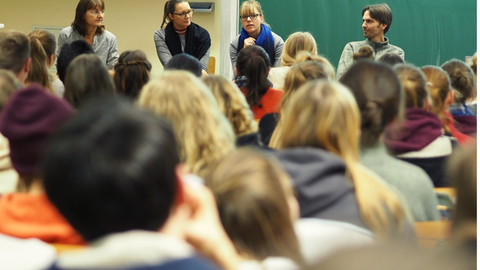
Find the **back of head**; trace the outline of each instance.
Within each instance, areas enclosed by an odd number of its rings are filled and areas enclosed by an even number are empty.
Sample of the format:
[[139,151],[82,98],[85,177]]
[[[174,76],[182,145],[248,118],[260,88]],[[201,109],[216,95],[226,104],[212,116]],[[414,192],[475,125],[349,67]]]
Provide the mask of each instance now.
[[38,85],[33,84],[14,93],[6,104],[0,117],[0,132],[9,140],[10,152],[10,156],[13,166],[20,176],[40,176],[40,163],[42,159],[42,155],[47,142],[63,122],[73,114],[73,108],[65,101],[52,94],[48,93]]
[[292,66],[295,60],[296,54],[302,51],[307,51],[311,53],[311,55],[317,55],[317,45],[315,40],[313,36],[308,32],[296,32],[291,34],[285,42],[281,57],[282,66]]
[[358,52],[353,55],[353,59],[356,60],[365,58],[366,59],[372,59],[374,58],[373,54],[373,50],[371,46],[367,45],[363,47],[358,51]]
[[183,70],[188,71],[195,75],[197,77],[201,77],[202,73],[202,66],[198,59],[188,54],[182,53],[183,54],[178,54],[173,57],[164,67],[165,70]]
[[407,108],[424,108],[428,98],[429,98],[429,92],[427,86],[427,82],[425,77],[422,71],[418,68],[412,65],[408,64],[400,64],[393,67],[398,76],[403,87],[405,94],[405,104]]
[[[87,25],[85,17],[86,11],[97,8],[104,10],[105,8],[105,4],[103,0],[79,0],[76,9],[75,14],[75,18],[71,25],[72,29],[77,31],[81,36],[86,36],[86,31]],[[106,26],[102,25],[96,29],[96,34],[102,34]]]
[[406,62],[397,54],[391,53],[386,53],[379,58],[378,61],[391,65],[392,67],[396,65],[397,64],[402,64]]
[[30,46],[29,41],[26,35],[19,31],[13,30],[7,30],[9,31],[0,32],[0,69],[5,69],[11,71],[16,75],[20,73],[26,62],[30,56]]
[[324,69],[325,67],[328,71],[328,74],[330,78],[331,79],[335,79],[335,70],[333,66],[328,59],[321,55],[313,55],[309,52],[305,51],[300,51],[296,56],[293,65],[296,65],[303,62],[308,61],[315,61],[320,63],[324,65]]
[[244,76],[246,79],[246,84],[241,87],[248,90],[246,97],[248,103],[252,108],[254,105],[263,106],[260,102],[261,97],[266,93],[270,86],[269,80],[267,79],[270,65],[269,57],[265,50],[261,47],[256,45],[252,45],[242,49],[237,56],[236,67],[237,76]]
[[136,107],[129,102],[115,99],[99,99],[87,104],[68,122],[61,128],[48,147],[44,164],[42,169],[46,193],[50,200],[73,227],[88,241],[113,233],[131,230],[141,230],[158,231],[168,218],[174,202],[177,181],[175,168],[179,162],[174,134],[168,123]]
[[370,5],[369,5],[365,7],[362,11],[362,17],[366,11],[370,11],[369,12],[370,17],[374,19],[379,21],[381,24],[385,24],[387,25],[385,29],[384,28],[384,33],[385,35],[388,31],[390,27],[393,20],[393,17],[392,12],[390,8],[387,4],[383,3],[378,4]]
[[83,40],[78,40],[71,43],[64,44],[61,49],[58,57],[56,66],[59,79],[65,84],[65,78],[68,66],[73,60],[73,59],[82,54],[94,54],[94,51],[90,44]]
[[5,70],[0,69],[0,112],[2,111],[4,106],[7,102],[9,98],[12,93],[22,87],[20,83],[15,76],[11,71]]
[[427,81],[428,90],[430,95],[432,99],[431,111],[438,115],[442,119],[444,123],[443,127],[449,132],[448,124],[446,124],[447,116],[444,114],[446,101],[448,95],[451,89],[450,80],[449,76],[445,71],[438,67],[434,66],[425,66],[421,68],[421,69],[424,74]]
[[235,84],[220,75],[211,75],[200,78],[209,88],[212,92],[219,106],[220,111],[228,118],[233,127],[235,134],[239,136],[255,132],[259,129],[257,123],[253,118],[253,114],[248,105],[244,96]]
[[398,77],[390,66],[385,64],[368,60],[359,60],[352,65],[340,79],[341,83],[349,88],[353,94],[356,100],[361,113],[362,123],[361,142],[363,146],[367,147],[371,146],[377,142],[379,137],[383,132],[387,124],[391,123],[396,117],[403,115],[404,100],[404,96],[401,84]]
[[476,51],[472,58],[472,62],[471,62],[470,66],[476,77],[477,73],[477,53]]
[[134,51],[130,50],[122,53],[119,58],[119,59],[114,68],[115,72],[114,79],[115,87],[118,92],[133,100],[136,100],[142,88],[150,79],[151,64],[148,60],[144,52],[139,50]]
[[472,95],[474,87],[476,86],[475,80],[475,76],[471,68],[466,64],[459,60],[453,59],[448,61],[440,67],[447,72],[450,78],[452,88],[456,91],[455,100],[458,103],[465,103],[468,98]]
[[279,132],[279,149],[294,147],[314,147],[323,149],[336,154],[344,158],[351,157],[356,158],[358,149],[358,140],[357,136],[360,126],[360,115],[357,105],[353,96],[345,86],[333,81],[322,80],[309,82],[301,87],[297,92],[293,94],[282,115],[283,124]]
[[109,75],[107,66],[94,54],[85,54],[77,57],[72,61],[68,67],[65,80],[65,89],[64,98],[72,104],[76,108],[80,107],[87,99],[100,96],[114,96],[115,93],[113,81],[110,75]]
[[148,110],[152,111],[156,114],[164,116],[172,123],[179,145],[180,160],[186,163],[194,174],[201,175],[204,170],[210,165],[224,157],[228,152],[234,148],[234,141],[235,137],[232,127],[226,118],[220,111],[213,95],[201,81],[190,73],[185,71],[166,71],[162,75],[146,84],[142,90],[138,99],[139,105]]
[[26,83],[30,83],[34,82],[40,84],[45,88],[52,93],[54,93],[51,83],[52,79],[52,76],[49,71],[49,66],[51,63],[51,56],[55,54],[56,48],[56,42],[54,34],[46,30],[36,30],[28,34],[28,37],[30,42],[31,54],[32,62],[31,63],[29,72],[25,81]]
[[209,172],[206,178],[207,184],[214,194],[223,226],[239,253],[252,259],[261,261],[269,257],[286,257],[298,262],[300,258],[298,242],[293,229],[292,210],[289,206],[288,198],[294,198],[290,178],[277,163],[263,155],[251,149],[241,149],[231,153],[226,157],[213,169]]

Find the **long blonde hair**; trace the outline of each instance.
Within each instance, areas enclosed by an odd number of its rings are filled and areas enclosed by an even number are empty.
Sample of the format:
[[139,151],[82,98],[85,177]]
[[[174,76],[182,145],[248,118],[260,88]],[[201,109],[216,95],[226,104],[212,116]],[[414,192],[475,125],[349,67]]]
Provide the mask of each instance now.
[[434,113],[442,120],[442,126],[445,131],[450,132],[449,126],[450,120],[448,116],[445,113],[446,100],[451,90],[451,86],[450,79],[448,75],[445,71],[438,67],[434,66],[425,66],[421,68],[421,69],[425,76],[428,83],[427,84],[430,95],[432,99],[431,110]]
[[212,92],[219,106],[221,112],[228,118],[234,129],[234,131],[237,137],[246,134],[257,132],[258,128],[258,124],[254,119],[253,114],[244,96],[238,87],[232,82],[220,75],[211,75],[200,78],[209,88]]
[[279,144],[279,130],[283,124],[282,116],[284,113],[285,108],[291,97],[300,87],[309,81],[320,79],[331,78],[329,75],[329,68],[317,61],[305,61],[295,65],[290,69],[286,75],[285,80],[285,88],[280,107],[277,125],[273,133],[270,141],[269,146],[273,148],[278,148]]
[[346,87],[336,82],[323,80],[309,82],[300,88],[291,98],[285,111],[283,127],[279,130],[279,149],[294,147],[315,147],[323,149],[342,157],[346,164],[348,173],[353,183],[362,218],[368,227],[381,238],[387,238],[393,234],[401,232],[405,218],[405,212],[397,196],[390,190],[376,179],[377,176],[359,163],[359,136],[361,121],[360,113],[354,97]]
[[[294,231],[293,218],[298,219],[298,216],[293,217],[288,201],[290,197],[295,199],[291,180],[288,174],[272,159],[252,149],[244,148],[232,152],[207,174],[206,181],[207,186],[211,189],[215,197],[223,226],[239,253],[249,258],[260,261],[273,256],[289,258],[302,265],[302,262],[298,241]],[[298,201],[296,207],[298,211]]]
[[138,104],[142,107],[169,119],[173,126],[179,145],[179,153],[181,161],[186,163],[192,173],[202,176],[203,172],[212,164],[220,160],[230,151],[235,148],[235,139],[233,130],[229,122],[220,111],[212,94],[200,80],[186,71],[166,71],[162,75],[146,84],[139,95]]
[[308,32],[295,32],[290,35],[285,42],[282,53],[281,58],[281,66],[291,66],[295,63],[295,58],[299,52],[304,51],[308,51],[312,55],[317,55],[317,45],[315,40],[313,36]]

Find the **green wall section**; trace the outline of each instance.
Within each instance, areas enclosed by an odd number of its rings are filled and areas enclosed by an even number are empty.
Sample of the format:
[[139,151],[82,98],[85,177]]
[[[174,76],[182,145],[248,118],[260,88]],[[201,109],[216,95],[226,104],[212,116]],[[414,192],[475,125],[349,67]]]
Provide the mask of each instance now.
[[[406,61],[417,66],[432,65],[439,65],[455,57],[464,61],[464,57],[473,55],[476,50],[477,31],[476,26],[476,0],[385,0],[393,12],[393,24],[386,35],[391,43],[404,49],[406,57]],[[377,3],[363,0],[259,0],[262,5],[266,22],[270,24],[272,30],[286,40],[291,33],[298,31],[309,31],[316,39],[319,53],[327,57],[333,65],[337,66],[342,50],[347,42],[363,40],[362,21],[361,11],[366,5]]]

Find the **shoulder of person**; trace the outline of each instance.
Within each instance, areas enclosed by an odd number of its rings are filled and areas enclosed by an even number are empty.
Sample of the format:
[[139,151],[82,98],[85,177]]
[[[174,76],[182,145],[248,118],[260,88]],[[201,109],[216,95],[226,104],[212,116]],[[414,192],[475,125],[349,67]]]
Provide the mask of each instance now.
[[232,45],[234,45],[236,47],[240,38],[240,35],[238,35],[232,39],[231,44]]
[[105,29],[103,33],[104,36],[109,38],[113,38],[116,39],[116,36],[112,33],[109,31]]
[[63,28],[60,33],[62,36],[62,34],[65,35],[69,35],[73,32],[73,28],[70,26]]
[[280,40],[282,44],[284,42],[281,36],[280,36],[274,32],[273,31],[271,32],[273,37],[275,41]]

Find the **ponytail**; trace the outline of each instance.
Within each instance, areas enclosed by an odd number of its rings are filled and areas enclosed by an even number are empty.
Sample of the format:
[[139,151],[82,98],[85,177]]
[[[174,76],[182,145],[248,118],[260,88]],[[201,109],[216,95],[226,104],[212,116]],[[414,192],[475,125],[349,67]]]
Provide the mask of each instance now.
[[269,57],[262,47],[255,45],[251,45],[241,50],[238,56],[236,65],[238,73],[238,76],[244,76],[246,79],[246,83],[243,87],[249,91],[246,94],[247,102],[251,108],[256,105],[261,108],[262,106],[260,100],[270,87],[271,85],[267,78],[269,69]]
[[470,96],[472,95],[475,84],[475,76],[473,71],[468,65],[461,61],[454,59],[442,64],[441,68],[447,72],[450,78],[452,87],[455,91],[455,102],[460,103],[465,103]]
[[[48,43],[49,34],[54,35],[44,30],[38,30],[29,34],[30,45],[31,51],[31,57],[32,61],[30,70],[25,81],[27,84],[32,83],[37,83],[41,85],[50,92],[54,93],[51,83],[53,77],[50,73],[48,69],[48,65],[52,54],[48,54],[45,48]],[[53,48],[52,53],[56,50]],[[41,43],[45,43],[45,46]]]

